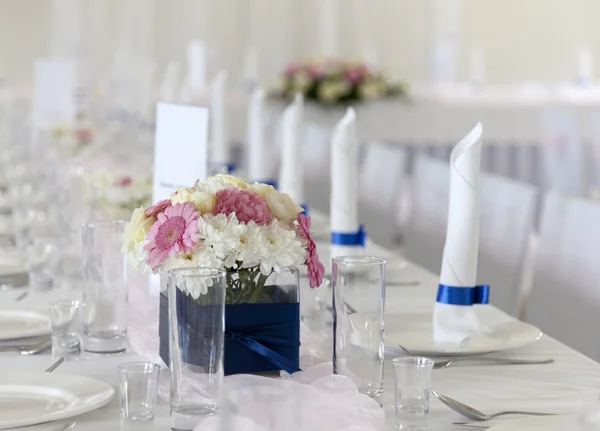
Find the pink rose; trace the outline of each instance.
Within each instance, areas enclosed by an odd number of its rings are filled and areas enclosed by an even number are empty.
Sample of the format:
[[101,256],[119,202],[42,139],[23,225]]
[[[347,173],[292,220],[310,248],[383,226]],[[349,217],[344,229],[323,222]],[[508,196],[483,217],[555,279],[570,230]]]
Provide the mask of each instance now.
[[216,193],[217,204],[213,214],[223,214],[228,215],[235,212],[236,217],[240,223],[246,223],[253,221],[258,225],[264,225],[270,223],[273,218],[272,214],[266,202],[255,192],[251,190],[242,190],[234,187],[221,190]]

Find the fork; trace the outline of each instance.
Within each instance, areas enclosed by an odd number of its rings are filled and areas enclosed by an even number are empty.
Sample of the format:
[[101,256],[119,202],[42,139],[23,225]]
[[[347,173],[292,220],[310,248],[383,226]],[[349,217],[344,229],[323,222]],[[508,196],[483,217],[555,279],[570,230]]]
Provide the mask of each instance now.
[[437,361],[434,362],[434,369],[442,369],[447,368],[453,364],[460,361],[470,360],[486,362],[491,364],[502,365],[506,365],[519,364],[523,365],[544,364],[549,364],[554,362],[554,359],[549,358],[541,360],[514,359],[506,358],[479,357],[458,357],[447,360]]

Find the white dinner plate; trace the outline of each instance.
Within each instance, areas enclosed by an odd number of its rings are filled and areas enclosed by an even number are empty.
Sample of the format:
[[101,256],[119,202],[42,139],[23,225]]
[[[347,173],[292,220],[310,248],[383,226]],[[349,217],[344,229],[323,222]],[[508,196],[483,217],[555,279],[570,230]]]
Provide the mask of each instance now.
[[45,335],[50,333],[50,322],[48,312],[46,308],[29,306],[18,306],[4,307],[0,308],[0,341],[24,338]]
[[31,425],[68,418],[95,410],[108,403],[114,395],[114,390],[111,385],[95,379],[79,376],[49,373],[13,373],[9,374],[0,374],[0,429],[6,429]]
[[386,352],[396,355],[405,353],[398,346],[400,345],[412,353],[423,356],[461,356],[478,355],[517,348],[531,344],[541,338],[542,332],[537,328],[525,322],[514,320],[499,322],[486,322],[485,314],[481,313],[480,317],[482,324],[493,330],[490,334],[480,335],[470,337],[459,344],[442,344],[434,341],[433,332],[433,319],[430,313],[403,313],[386,317],[385,325],[385,338]]
[[572,415],[561,415],[559,416],[541,416],[507,421],[488,428],[488,431],[573,431],[578,429],[577,417]]

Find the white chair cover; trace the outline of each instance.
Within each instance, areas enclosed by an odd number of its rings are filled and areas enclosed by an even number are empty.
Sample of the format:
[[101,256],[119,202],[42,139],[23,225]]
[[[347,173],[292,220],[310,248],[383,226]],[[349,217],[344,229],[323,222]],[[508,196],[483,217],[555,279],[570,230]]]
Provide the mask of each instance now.
[[537,200],[537,190],[532,186],[501,176],[490,174],[484,174],[481,179],[481,208],[478,271],[478,284],[487,284],[491,286],[490,302],[494,305],[511,315],[518,316],[518,307],[524,258],[526,257],[528,240],[534,226]]
[[595,360],[600,360],[600,340],[596,334],[600,313],[600,288],[597,283],[600,278],[600,265],[598,259],[598,245],[600,241],[600,204],[576,198],[568,198],[556,192],[550,192],[546,197],[543,209],[539,247],[535,265],[533,286],[527,303],[525,315],[527,321],[537,326],[544,332]]
[[449,199],[449,182],[450,174],[448,162],[422,155],[417,155],[414,162],[413,173],[411,183],[411,213],[406,238],[405,254],[407,258],[434,272],[439,273],[442,260],[446,233]]
[[407,156],[405,151],[397,147],[388,146],[378,143],[370,143],[366,148],[359,186],[359,212],[361,222],[365,224],[369,237],[378,244],[388,247],[394,245],[394,237],[397,232],[397,220],[394,216],[397,209],[398,192],[401,184],[405,177],[405,172],[407,161]]
[[305,195],[306,201],[311,205],[324,212],[329,213],[330,179],[331,166],[330,165],[330,152],[331,130],[323,126],[308,122],[305,126],[304,154]]

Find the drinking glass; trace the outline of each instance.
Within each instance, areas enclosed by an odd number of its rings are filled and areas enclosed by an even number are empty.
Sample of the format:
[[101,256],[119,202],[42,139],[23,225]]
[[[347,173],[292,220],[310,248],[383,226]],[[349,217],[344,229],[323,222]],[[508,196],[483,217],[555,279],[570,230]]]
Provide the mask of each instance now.
[[99,221],[83,223],[83,288],[85,351],[95,353],[108,354],[121,353],[126,350],[128,269],[126,256],[121,250],[124,228],[126,223],[122,221]]
[[332,276],[333,290],[333,316],[334,342],[333,363],[334,373],[350,377],[360,392],[376,399],[380,397],[383,390],[384,330],[385,278],[385,259],[367,256],[343,256],[333,258]]
[[158,380],[161,367],[157,364],[148,362],[133,362],[119,365],[117,368],[119,375],[119,394],[121,414],[127,419],[136,420],[151,420],[155,415],[158,386]]
[[175,269],[168,272],[169,327],[170,335],[169,347],[171,378],[171,428],[181,430],[192,430],[204,417],[218,412],[224,373],[224,362],[225,296],[226,292],[225,271],[219,269],[196,267]]
[[396,425],[400,430],[414,431],[427,428],[428,424],[428,417],[430,404],[431,378],[434,362],[432,359],[420,357],[402,357],[393,359],[393,363],[395,376],[395,401]]
[[49,303],[52,344],[52,354],[55,359],[60,357],[71,358],[79,356],[81,352],[81,338],[82,340],[81,303],[77,300],[58,300]]

